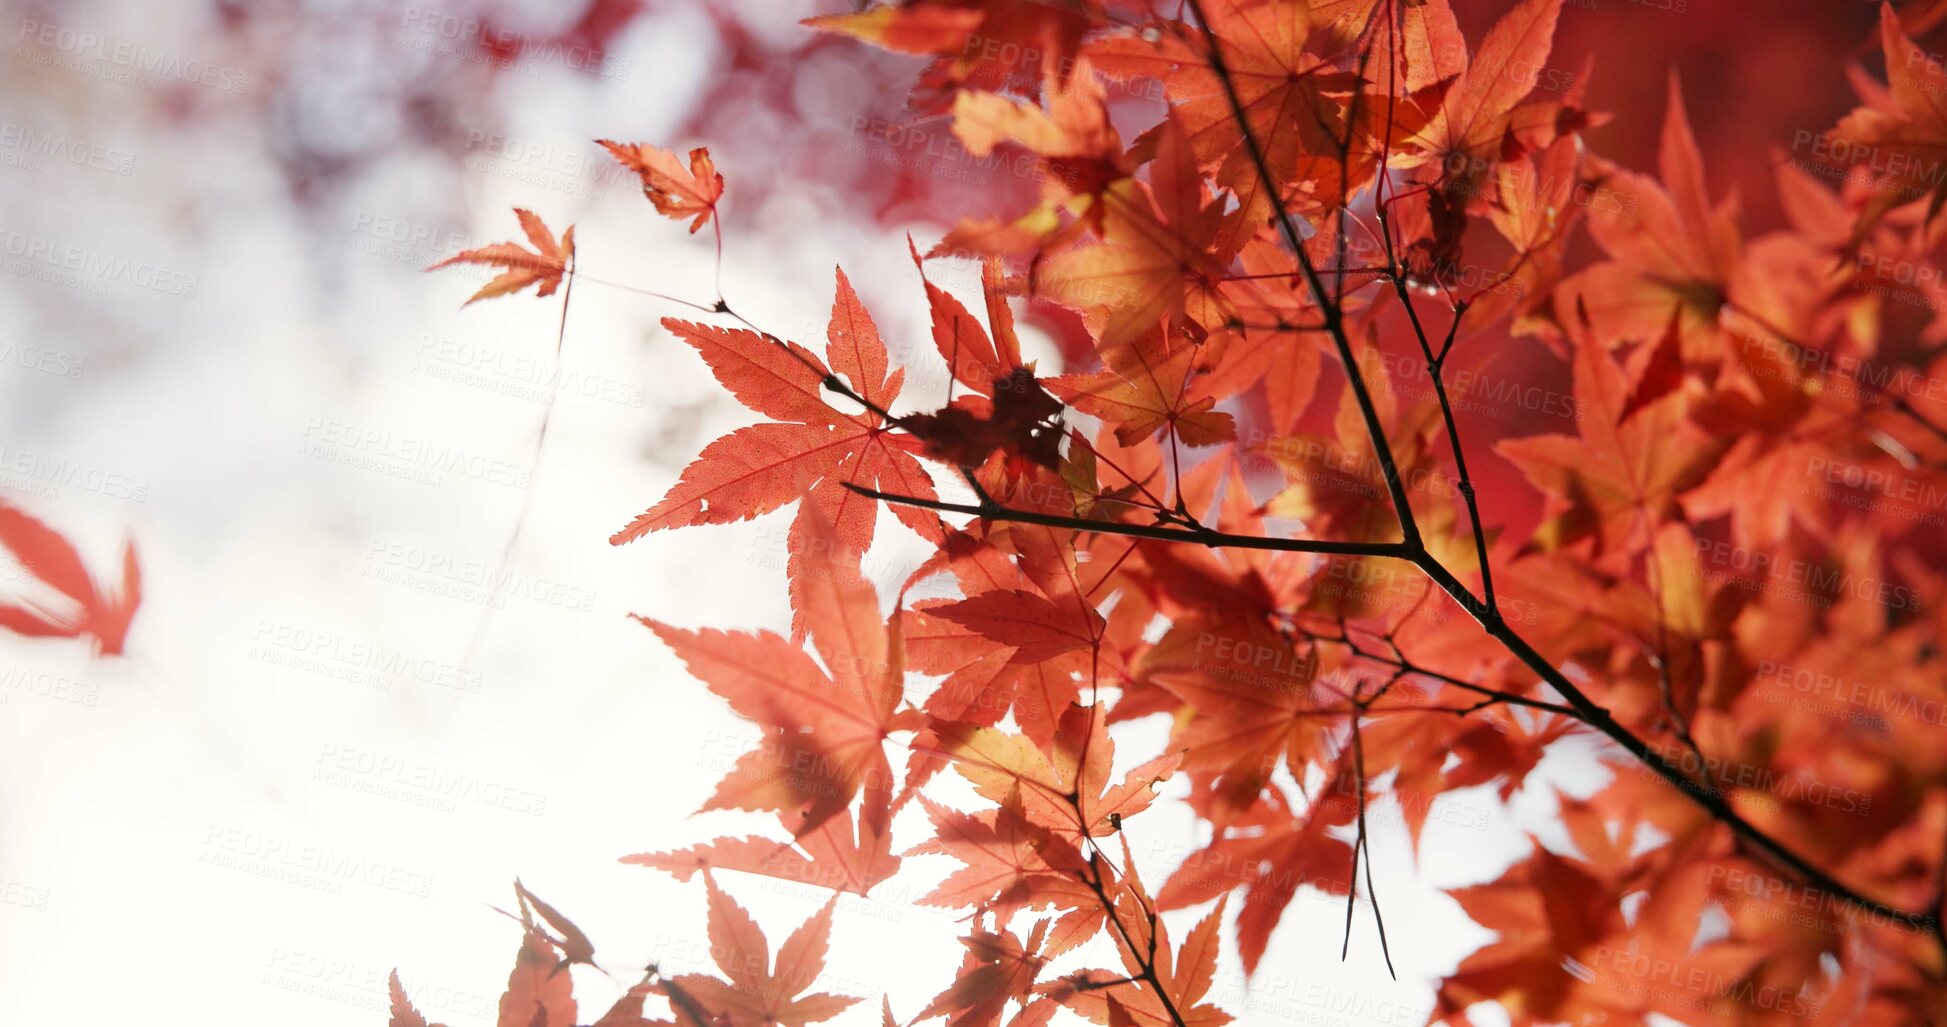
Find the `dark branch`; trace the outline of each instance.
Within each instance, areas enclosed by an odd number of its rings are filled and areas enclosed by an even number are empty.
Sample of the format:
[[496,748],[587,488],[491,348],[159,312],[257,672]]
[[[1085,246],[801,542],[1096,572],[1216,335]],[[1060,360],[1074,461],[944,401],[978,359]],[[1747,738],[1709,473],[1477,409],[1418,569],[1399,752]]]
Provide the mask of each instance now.
[[[1321,312],[1357,403],[1402,528],[1405,552],[1415,553],[1425,550],[1395,460],[1344,327],[1342,310],[1334,299],[1281,203],[1274,213],[1274,222],[1297,259],[1309,289]],[[1272,198],[1281,195],[1260,144],[1253,132],[1218,42],[1200,0],[1186,0],[1204,39],[1212,71],[1220,82],[1263,191]]]
[[1173,542],[1184,542],[1215,547],[1310,553],[1332,555],[1409,558],[1401,543],[1363,543],[1241,535],[1209,530],[1184,529],[1096,520],[1024,510],[992,504],[962,504],[886,493],[852,483],[845,483],[849,490],[872,499],[938,511],[963,514],[987,520],[1033,524],[1079,531]]
[[[1406,557],[1481,623],[1485,631],[1563,697],[1583,721],[1604,734],[1731,829],[1740,841],[1776,866],[1851,905],[1909,927],[1927,930],[1947,940],[1937,914],[1898,910],[1854,891],[1745,819],[1715,789],[1701,790],[1686,775],[1589,697],[1426,550],[1403,486],[1395,459],[1344,328],[1342,310],[1333,301],[1287,211],[1280,207],[1272,218],[1297,259],[1335,345],[1386,482],[1405,539],[1386,554]],[[1219,80],[1262,188],[1271,196],[1280,195],[1260,143],[1256,139],[1201,0],[1185,0],[1203,37],[1212,71]],[[1194,532],[1187,540],[1221,546],[1217,532],[1200,539]]]
[[[1154,910],[1143,910],[1149,921],[1149,944],[1139,949],[1131,932],[1123,922],[1102,880],[1101,866],[1104,861],[1098,847],[1096,851],[1097,858],[1087,860],[1088,872],[1077,872],[1079,876],[1096,897],[1127,951],[1137,964],[1140,972],[1135,979],[1148,984],[1157,996],[1171,1022],[1177,1027],[1187,1027],[1187,1022],[1174,1003],[1155,968],[1156,916]],[[1067,797],[1079,818],[1083,817],[1078,798],[1072,795]]]

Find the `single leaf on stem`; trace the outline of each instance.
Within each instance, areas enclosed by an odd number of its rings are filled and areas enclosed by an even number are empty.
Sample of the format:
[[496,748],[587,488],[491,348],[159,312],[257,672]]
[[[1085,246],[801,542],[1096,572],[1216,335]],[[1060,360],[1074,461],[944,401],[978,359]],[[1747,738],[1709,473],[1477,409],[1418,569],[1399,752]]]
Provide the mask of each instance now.
[[463,251],[428,267],[428,271],[464,264],[503,268],[503,273],[490,281],[468,299],[465,304],[516,292],[538,283],[537,297],[547,297],[554,292],[568,272],[574,253],[574,229],[571,225],[558,240],[538,216],[523,208],[514,208],[516,214],[533,250],[526,249],[517,242],[502,242]]
[[689,231],[693,234],[714,217],[725,186],[723,176],[717,172],[707,147],[690,150],[688,168],[684,167],[675,153],[646,144],[623,144],[603,139],[596,142],[641,179],[644,193],[659,213],[677,220],[693,216]]

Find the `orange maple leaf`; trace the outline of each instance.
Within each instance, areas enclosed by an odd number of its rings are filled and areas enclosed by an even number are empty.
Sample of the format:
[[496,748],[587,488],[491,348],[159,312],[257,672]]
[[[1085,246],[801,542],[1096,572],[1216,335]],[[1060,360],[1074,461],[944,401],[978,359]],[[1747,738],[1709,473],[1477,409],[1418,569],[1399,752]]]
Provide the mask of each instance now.
[[1106,369],[1098,372],[1064,376],[1046,381],[1048,390],[1077,408],[1114,424],[1117,440],[1128,446],[1162,429],[1191,446],[1207,446],[1235,438],[1235,423],[1230,414],[1214,411],[1215,401],[1190,383],[1197,349],[1186,340],[1176,339],[1174,347],[1159,333],[1151,333],[1126,346],[1105,351]]
[[1042,634],[1036,641],[1045,649],[1060,649],[1062,654],[1021,660],[1017,649],[990,636],[1008,633],[1004,623],[981,620],[981,605],[960,609],[961,617],[934,616],[936,611],[959,606],[955,600],[928,600],[903,611],[903,632],[910,669],[947,676],[924,704],[926,712],[940,719],[993,726],[1011,711],[1017,725],[1043,750],[1052,747],[1058,718],[1078,697],[1090,662],[1089,639],[1097,628],[1092,622],[1078,622],[1079,610],[1063,606],[1054,619],[1082,632],[1082,642],[1072,648],[1059,633]]
[[1053,905],[1070,910],[1096,906],[1094,896],[1079,878],[1084,862],[1075,847],[1025,818],[1017,794],[1008,796],[997,809],[972,813],[947,808],[922,796],[920,800],[934,829],[934,836],[911,849],[907,855],[936,854],[952,856],[964,864],[919,901],[923,904],[953,908],[975,908],[992,913],[1003,927],[1018,909]]
[[538,282],[537,297],[551,296],[568,272],[574,254],[573,225],[562,234],[559,242],[538,216],[525,209],[515,208],[515,213],[534,250],[530,251],[516,242],[502,242],[464,251],[428,267],[429,272],[462,263],[505,268],[504,272],[490,281],[468,299],[467,303],[517,292]]
[[1107,353],[1129,345],[1163,325],[1177,329],[1187,320],[1205,326],[1227,321],[1233,309],[1221,286],[1232,258],[1255,227],[1248,209],[1226,210],[1226,203],[1209,195],[1186,137],[1173,118],[1160,126],[1148,185],[1125,177],[1102,189],[1097,205],[1102,238],[1098,244],[1065,248],[1036,263],[1032,277],[1034,291],[1083,313],[1099,341],[1098,350]]
[[1425,125],[1408,144],[1433,163],[1428,175],[1442,181],[1478,184],[1485,172],[1501,158],[1513,111],[1534,87],[1536,71],[1546,66],[1563,0],[1526,0],[1507,12],[1488,33],[1471,59],[1445,0],[1437,0],[1420,8],[1409,22],[1406,43],[1410,82],[1429,80],[1441,86]]
[[[977,926],[971,933],[958,940],[968,949],[955,981],[918,1014],[918,1020],[945,1015],[947,1027],[998,1027],[1009,1000],[1029,1005],[1036,980],[1047,959],[1041,952],[1048,933],[1048,921],[1038,921],[1031,930],[1025,945],[1009,930],[990,931]],[[1044,1002],[1031,1012],[1025,1010],[1015,1018],[1017,1023],[1045,1023],[1055,1010],[1053,1004]]]
[[[1172,944],[1168,927],[1159,917],[1149,924],[1154,907],[1133,871],[1119,885],[1116,900],[1120,919],[1138,925],[1133,940],[1144,948],[1140,953],[1118,934],[1115,939],[1127,973],[1120,981],[1101,970],[1082,971],[1039,989],[1094,1022],[1122,1027],[1222,1027],[1234,1018],[1214,1005],[1203,1003],[1213,985],[1227,896],[1194,927],[1180,948]],[[1127,978],[1142,976],[1144,963],[1151,963],[1155,980],[1151,987]],[[1171,1000],[1168,1008],[1162,1004],[1164,994]]]
[[911,106],[921,114],[939,113],[966,90],[1032,92],[1039,84],[1042,67],[1059,84],[1075,74],[1075,55],[1082,36],[1101,19],[1095,3],[1051,5],[1035,0],[902,0],[847,14],[822,15],[803,20],[805,27],[847,35],[895,52],[935,56],[934,62],[918,77]]
[[1143,657],[1138,666],[1143,679],[1156,682],[1195,712],[1181,726],[1176,737],[1186,747],[1185,768],[1210,775],[1213,798],[1211,820],[1219,822],[1254,804],[1280,764],[1287,761],[1299,773],[1320,750],[1329,726],[1311,695],[1316,663],[1295,641],[1260,618],[1182,617]]
[[[1298,815],[1287,807],[1276,790],[1250,814],[1237,820],[1232,830],[1188,858],[1155,898],[1158,908],[1173,909],[1198,904],[1241,887],[1247,891],[1237,923],[1239,949],[1247,972],[1254,972],[1267,947],[1271,933],[1301,887],[1314,887],[1331,894],[1345,894],[1352,884],[1353,848],[1335,834],[1357,814],[1350,803],[1319,801]],[[1351,787],[1341,778],[1328,783],[1325,795],[1340,794]]]
[[800,838],[848,808],[860,788],[889,788],[891,773],[882,744],[893,731],[914,728],[914,715],[897,711],[905,688],[897,621],[881,617],[875,591],[845,555],[830,526],[814,514],[807,552],[792,574],[802,586],[811,639],[824,669],[798,646],[771,632],[689,631],[637,616],[682,658],[692,674],[729,702],[736,713],[766,728],[764,744],[741,758],[704,807],[778,811]]
[[1669,392],[1631,408],[1630,390],[1620,368],[1593,338],[1583,337],[1576,342],[1574,396],[1583,412],[1578,436],[1544,435],[1502,441],[1497,448],[1551,498],[1551,516],[1535,531],[1535,543],[1545,550],[1594,534],[1603,551],[1649,544],[1639,528],[1645,517],[1658,524],[1672,509],[1676,496],[1702,481],[1723,451],[1726,441],[1709,436],[1689,418],[1690,399],[1686,392]]
[[[936,495],[930,476],[918,462],[919,440],[894,432],[873,409],[844,414],[823,401],[824,384],[840,371],[856,393],[882,411],[898,398],[905,373],[888,369],[888,355],[876,328],[840,270],[828,334],[831,369],[806,347],[744,331],[664,318],[663,326],[696,348],[719,381],[749,408],[776,420],[739,429],[707,445],[663,498],[609,538],[617,546],[656,531],[698,524],[724,524],[748,519],[804,498],[786,540],[792,566],[799,564],[809,544],[808,524],[813,512],[832,525],[840,546],[857,557],[871,547],[878,504],[846,487],[853,484],[903,496],[931,499]],[[926,538],[939,537],[939,518],[914,506],[898,505],[893,515]],[[793,584],[794,638],[802,638],[805,606],[802,589]]]
[[727,979],[689,973],[669,978],[661,987],[666,993],[683,995],[712,1016],[711,1023],[797,1027],[828,1020],[860,1000],[827,993],[802,994],[822,975],[828,950],[835,897],[783,941],[773,961],[765,935],[747,911],[719,888],[714,879],[705,873],[708,896],[708,934],[712,957]]
[[677,220],[694,216],[688,231],[693,234],[717,214],[717,204],[724,191],[724,178],[716,170],[707,148],[700,147],[690,150],[688,169],[684,168],[675,153],[646,144],[622,144],[607,140],[596,140],[621,163],[639,176],[645,195],[660,213]]
[[1696,367],[1723,358],[1724,348],[1715,333],[1743,254],[1734,199],[1711,205],[1706,191],[1702,158],[1686,111],[1679,82],[1673,74],[1660,151],[1661,185],[1645,176],[1617,170],[1604,183],[1625,202],[1593,205],[1588,216],[1589,230],[1611,258],[1561,283],[1554,302],[1563,317],[1584,316],[1597,336],[1612,348],[1630,340],[1656,340],[1669,330],[1673,314],[1679,316],[1678,330],[1686,363]]
[[1866,105],[1854,110],[1838,123],[1833,136],[1839,141],[1873,148],[1875,167],[1884,166],[1877,195],[1861,212],[1852,239],[1856,246],[1891,209],[1925,196],[1928,200],[1927,217],[1930,221],[1947,203],[1947,175],[1942,174],[1942,162],[1947,159],[1947,109],[1940,98],[1947,94],[1947,68],[1908,38],[1891,4],[1881,4],[1881,39],[1891,96],[1870,96]]
[[992,728],[944,722],[933,725],[930,741],[915,741],[915,748],[932,745],[986,798],[1001,803],[1018,791],[1022,808],[1030,822],[1068,837],[1103,836],[1117,832],[1121,821],[1147,808],[1154,801],[1156,784],[1168,778],[1182,762],[1182,752],[1167,753],[1129,770],[1119,785],[1108,783],[1115,747],[1106,730],[1104,711],[1075,704],[1062,716],[1053,754],[1043,754],[1028,738]]
[[864,791],[865,799],[856,813],[847,809],[808,829],[801,826],[809,818],[803,813],[788,815],[783,819],[796,844],[759,837],[721,838],[709,843],[667,853],[645,853],[624,857],[621,862],[661,869],[686,882],[699,870],[724,869],[741,871],[864,895],[899,869],[902,860],[891,852],[891,799],[888,781],[868,781]]
[[[1316,19],[1311,4],[1289,0],[1210,0],[1202,5],[1220,53],[1213,60],[1199,31],[1184,24],[1111,38],[1089,48],[1090,57],[1111,74],[1148,76],[1162,80],[1174,114],[1199,164],[1216,167],[1215,180],[1235,193],[1245,221],[1259,225],[1281,198],[1266,195],[1251,148],[1240,145],[1242,132],[1249,132],[1280,193],[1299,180],[1333,180],[1315,183],[1321,193],[1335,196],[1346,121],[1343,97],[1348,97],[1361,81],[1355,72],[1340,72],[1325,58],[1305,47],[1315,27],[1325,27],[1326,19]],[[1370,174],[1374,162],[1358,160],[1360,174]],[[1242,109],[1244,125],[1238,124],[1236,109]],[[1227,76],[1218,75],[1219,58]]]

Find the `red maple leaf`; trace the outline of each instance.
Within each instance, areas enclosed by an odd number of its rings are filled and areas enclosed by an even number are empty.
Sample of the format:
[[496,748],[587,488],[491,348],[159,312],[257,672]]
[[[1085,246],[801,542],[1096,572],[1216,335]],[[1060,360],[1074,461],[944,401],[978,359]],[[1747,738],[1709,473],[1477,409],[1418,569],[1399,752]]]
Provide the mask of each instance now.
[[[748,332],[665,318],[664,326],[697,349],[720,382],[751,410],[776,419],[732,432],[705,447],[666,496],[609,538],[612,544],[628,543],[650,532],[698,524],[720,524],[749,519],[805,497],[786,539],[792,567],[802,564],[811,545],[808,517],[819,516],[832,525],[836,543],[855,563],[873,541],[877,504],[847,486],[872,488],[900,496],[935,498],[932,480],[915,458],[919,443],[897,432],[873,409],[845,413],[826,402],[824,384],[841,372],[854,391],[882,411],[899,396],[904,371],[887,371],[888,355],[874,325],[841,270],[828,333],[831,368],[805,347]],[[903,504],[894,508],[895,515],[926,537],[937,537],[940,530],[936,516]],[[794,637],[802,637],[805,598],[799,585],[793,584]]]
[[763,745],[741,758],[703,809],[733,808],[775,811],[784,815],[799,838],[847,809],[861,788],[889,788],[890,769],[882,746],[892,732],[917,726],[913,716],[898,710],[903,694],[904,671],[895,619],[889,622],[881,615],[874,590],[839,548],[833,529],[813,515],[807,559],[793,570],[803,593],[810,636],[823,668],[797,645],[776,634],[686,630],[637,616],[682,658],[692,674],[730,703],[735,712],[767,729]]
[[31,637],[91,638],[98,654],[121,655],[134,614],[141,601],[141,573],[133,540],[124,547],[120,589],[106,590],[89,573],[73,545],[58,532],[16,508],[0,502],[0,543],[28,573],[59,598],[31,594],[11,602],[0,602],[0,629]]

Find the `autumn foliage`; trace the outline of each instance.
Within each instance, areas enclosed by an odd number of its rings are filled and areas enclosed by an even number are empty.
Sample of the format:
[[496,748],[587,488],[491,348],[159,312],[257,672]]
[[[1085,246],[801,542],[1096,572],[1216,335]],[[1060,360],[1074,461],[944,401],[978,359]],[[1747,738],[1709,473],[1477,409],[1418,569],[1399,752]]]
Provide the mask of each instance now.
[[[914,260],[949,392],[917,395],[842,270],[823,340],[784,340],[747,321],[728,295],[691,299],[663,324],[754,417],[710,444],[612,542],[790,510],[788,635],[639,619],[705,686],[764,733],[705,804],[774,817],[775,831],[625,858],[704,887],[718,975],[648,973],[596,1024],[807,1025],[863,1002],[890,1024],[1037,1025],[1071,1013],[1098,1024],[1214,1027],[1233,1018],[1209,993],[1223,946],[1256,972],[1275,931],[1347,931],[1361,899],[1381,961],[1400,951],[1372,889],[1370,809],[1396,802],[1416,845],[1436,799],[1466,789],[1548,793],[1558,828],[1498,877],[1451,894],[1494,937],[1437,982],[1433,1020],[1462,1024],[1484,1002],[1516,1023],[1923,1024],[1947,1010],[1947,753],[1941,498],[1947,489],[1947,333],[1937,312],[1947,74],[1883,11],[1884,82],[1857,73],[1860,104],[1825,140],[1874,158],[1832,184],[1781,158],[1775,183],[1788,227],[1747,236],[1736,198],[1714,191],[1675,76],[1654,109],[1618,112],[1663,126],[1655,171],[1619,167],[1583,139],[1612,115],[1586,109],[1581,88],[1539,91],[1562,0],[1521,0],[1480,38],[1465,39],[1446,0],[914,1],[810,19],[808,28],[923,58],[910,109],[946,118],[967,155],[1020,154],[1040,185],[1021,209],[962,217]],[[817,992],[832,924],[830,903],[776,946],[730,894],[750,874],[865,895],[913,862],[948,868],[924,903],[963,912],[965,956],[923,1008]],[[570,1027],[579,1021],[567,966],[593,963],[593,947],[565,916],[518,888],[522,942],[500,1011],[501,1027]],[[604,142],[662,214],[725,240],[727,189],[707,151]],[[1560,363],[1569,384],[1547,428],[1483,444],[1475,435],[1517,344]],[[474,298],[574,282],[573,240],[519,211],[526,238],[453,256],[504,271]],[[1203,839],[1181,866],[1138,866],[1122,827],[1163,802],[1193,812]],[[915,532],[933,551],[897,588],[868,581],[860,562],[885,530]],[[1545,757],[1599,759],[1607,782],[1578,795],[1532,779]],[[1063,368],[1026,358],[1019,316],[1080,341]],[[1292,902],[1302,888],[1345,898],[1346,923],[1302,922]],[[1169,724],[1164,748],[1136,752],[1119,726],[1154,717]],[[1157,84],[1143,121],[1108,96],[1135,81]],[[971,261],[981,285],[958,296],[931,278]],[[1097,967],[1057,962],[1104,938],[1116,957]],[[927,840],[895,852],[893,822],[923,826]],[[424,1024],[394,984],[394,1027]],[[1487,463],[1515,470],[1477,488]]]

